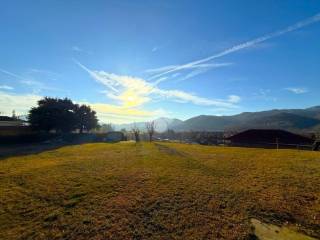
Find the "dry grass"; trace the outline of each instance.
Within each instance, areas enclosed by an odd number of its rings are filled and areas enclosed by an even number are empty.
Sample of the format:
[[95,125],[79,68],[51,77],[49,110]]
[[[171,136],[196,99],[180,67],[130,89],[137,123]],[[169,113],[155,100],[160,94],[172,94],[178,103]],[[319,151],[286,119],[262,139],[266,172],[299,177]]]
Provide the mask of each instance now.
[[0,162],[0,239],[251,239],[252,229],[250,225],[251,217],[277,224],[287,224],[311,236],[320,238],[320,153],[291,150],[273,150],[212,147],[167,143],[121,143],[117,144],[91,144],[71,146],[32,155],[9,158]]

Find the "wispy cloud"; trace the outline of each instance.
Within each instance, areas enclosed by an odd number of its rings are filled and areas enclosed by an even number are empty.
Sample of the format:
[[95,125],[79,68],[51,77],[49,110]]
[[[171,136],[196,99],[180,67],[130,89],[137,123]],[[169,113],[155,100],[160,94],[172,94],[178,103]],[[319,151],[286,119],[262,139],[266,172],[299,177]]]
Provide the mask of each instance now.
[[30,86],[36,87],[33,92],[36,93],[38,93],[40,91],[39,86],[41,84],[33,80],[31,80],[15,73],[2,69],[0,69],[0,72],[16,79],[20,80],[20,83]]
[[236,95],[229,95],[228,97],[228,101],[232,103],[237,103],[241,101],[241,97],[240,97]]
[[136,77],[119,75],[102,71],[95,71],[91,70],[80,63],[76,62],[79,66],[90,74],[90,76],[100,83],[107,87],[106,97],[117,102],[113,105],[111,104],[105,109],[111,114],[121,115],[122,114],[139,115],[149,117],[159,112],[159,110],[151,111],[143,110],[142,107],[151,101],[160,99],[183,103],[191,103],[197,105],[224,108],[235,108],[236,97],[224,99],[210,99],[198,96],[196,94],[174,89],[161,89],[155,85],[141,78]]
[[20,82],[25,85],[30,86],[28,87],[32,88],[32,92],[35,94],[39,93],[43,90],[47,89],[51,90],[51,88],[46,87],[43,83],[38,81],[32,80],[21,80]]
[[160,83],[169,79],[169,77],[162,77],[158,79],[154,82],[153,81],[153,85],[158,85]]
[[62,76],[60,73],[57,73],[49,70],[33,68],[31,68],[27,70],[26,74],[31,75],[39,75],[39,76],[48,78],[52,80],[56,80],[56,78],[58,78]]
[[[204,73],[213,68],[217,68],[229,66],[233,64],[234,63],[212,63],[208,64],[202,64],[191,66],[185,69],[193,70],[175,81],[178,82],[184,81],[190,78],[192,78],[200,74]],[[175,73],[174,73],[170,76],[164,76],[156,77],[152,76],[147,80],[152,80],[155,78],[157,78],[154,83],[156,85],[164,81],[170,80],[182,74],[181,73],[177,72]],[[152,69],[146,70],[146,72],[153,73],[157,73],[164,71],[168,71],[177,67],[178,66],[167,66],[167,67]]]
[[[264,42],[268,40],[285,34],[302,28],[312,24],[320,21],[320,13],[319,13],[311,17],[302,21],[296,23],[283,29],[265,35],[243,43],[236,45],[221,52],[202,59],[191,62],[185,64],[172,66],[174,65],[162,67],[163,70],[153,76],[152,75],[152,80],[158,78],[170,73],[176,72],[185,69],[189,69],[195,67],[200,64],[202,64],[227,55],[256,45]],[[160,69],[162,68],[157,68]]]
[[0,89],[7,90],[13,90],[14,88],[10,86],[6,85],[0,85]]
[[81,53],[85,53],[90,55],[93,53],[91,51],[87,51],[77,46],[72,46],[71,50],[72,48],[72,52],[73,51]]
[[17,94],[5,92],[0,91],[0,110],[2,114],[9,115],[11,114],[14,109],[18,115],[23,115],[27,114],[31,107],[32,107],[36,106],[38,99],[39,101],[42,97],[38,95],[32,94]]
[[217,107],[232,108],[236,108],[236,106],[232,100],[233,99],[225,99],[227,100],[219,99],[210,99],[198,96],[194,94],[189,93],[179,90],[164,90],[156,88],[153,92],[170,100],[171,100],[182,103],[191,103],[196,105],[207,106]]
[[8,75],[14,78],[22,80],[26,80],[27,79],[19,75],[6,70],[0,68],[0,72],[4,74]]
[[180,78],[176,81],[174,82],[181,82],[187,80],[203,73],[207,72],[208,70],[207,68],[204,68],[200,69],[194,70],[184,76]]
[[307,93],[308,91],[308,89],[307,88],[299,87],[287,87],[289,88],[285,88],[285,90],[289,91],[295,94],[300,94]]
[[163,43],[158,45],[155,45],[151,50],[152,53],[154,53],[164,48],[164,47],[168,45],[168,41],[167,43]]
[[[57,91],[66,91],[64,90],[48,86],[44,83],[41,81],[34,80],[31,76],[26,77],[19,74],[14,73],[3,69],[0,69],[0,73],[6,74],[7,75],[13,78],[18,79],[20,83],[31,88],[33,93],[33,94],[37,94],[41,92],[42,90]],[[33,73],[34,72],[37,70],[33,69]],[[30,73],[31,70],[27,71]]]
[[72,50],[75,51],[82,52],[82,49],[77,46],[72,46]]
[[[190,72],[184,76],[178,79],[176,82],[181,82],[187,80],[196,76],[202,74],[206,72],[212,68],[223,67],[232,65],[232,63],[219,63],[217,64],[205,64],[195,65],[197,66],[201,66],[200,68],[196,68],[196,69]],[[205,66],[208,65],[207,67]]]
[[[206,63],[202,64],[193,65],[183,68],[184,69],[189,69],[210,68],[215,68],[229,66],[233,64],[231,63]],[[180,65],[168,65],[170,66],[159,67],[161,68],[148,69],[144,72],[151,73],[159,73],[156,75],[149,78],[152,79],[159,77],[157,75],[160,73],[169,71],[173,70],[180,67],[178,66]]]
[[270,101],[275,102],[278,100],[276,97],[272,96],[272,91],[269,89],[259,89],[257,92],[253,93],[253,97],[252,95],[251,99],[255,100],[259,99],[258,100]]

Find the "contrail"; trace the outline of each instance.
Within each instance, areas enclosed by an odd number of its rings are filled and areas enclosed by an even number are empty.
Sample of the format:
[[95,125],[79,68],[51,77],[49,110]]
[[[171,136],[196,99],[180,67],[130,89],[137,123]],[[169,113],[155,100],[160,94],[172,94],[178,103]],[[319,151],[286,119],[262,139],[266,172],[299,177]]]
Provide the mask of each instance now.
[[97,80],[97,78],[100,82],[105,83],[106,86],[112,90],[116,92],[120,92],[115,88],[113,87],[111,82],[109,81],[111,80],[103,79],[97,74],[93,71],[92,71],[83,65],[78,61],[76,59],[72,58],[73,61],[84,70],[88,72],[93,78]]
[[179,65],[171,69],[156,75],[153,76],[149,79],[152,79],[160,77],[169,73],[175,72],[184,69],[192,68],[196,65],[204,63],[209,61],[229,54],[252,46],[265,41],[282,35],[302,28],[312,24],[320,21],[320,13],[319,13],[315,15],[302,21],[296,23],[283,29],[277,31],[263,36],[232,47],[212,56],[185,64],[181,65]]
[[0,68],[0,72],[1,72],[15,78],[22,80],[27,80],[25,78],[13,73]]
[[[234,63],[214,63],[210,64],[200,64],[187,68],[190,69],[197,69],[195,70],[194,70],[186,76],[179,80],[179,82],[182,81],[186,80],[190,78],[205,72],[209,70],[209,68],[216,68],[228,66],[232,65]],[[162,78],[158,78],[154,83],[153,81],[153,85],[157,85],[160,83],[169,79],[169,77],[160,77]],[[153,68],[151,71],[163,72],[165,70],[160,70],[164,68],[161,68],[158,70]],[[171,67],[165,67],[167,72],[172,69],[173,69],[172,65]],[[178,65],[174,66],[177,67]],[[149,79],[150,80],[152,77]]]
[[[218,67],[222,67],[227,66],[233,64],[231,63],[208,63],[206,64],[199,64],[195,66],[191,67],[190,68],[190,69],[195,68],[205,68]],[[167,66],[158,68],[145,70],[145,72],[150,73],[158,73],[170,70],[175,68],[179,66],[180,65],[171,65]]]

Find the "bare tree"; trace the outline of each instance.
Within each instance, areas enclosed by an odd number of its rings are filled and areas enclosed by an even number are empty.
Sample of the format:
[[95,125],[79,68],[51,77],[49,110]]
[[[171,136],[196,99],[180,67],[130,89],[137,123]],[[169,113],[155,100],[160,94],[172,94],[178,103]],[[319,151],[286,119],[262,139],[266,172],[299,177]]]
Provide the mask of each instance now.
[[131,130],[132,130],[133,133],[135,138],[135,141],[138,142],[140,141],[140,130],[135,123],[134,123]]
[[320,130],[316,132],[315,137],[316,140],[320,141]]
[[153,121],[149,122],[147,122],[146,125],[146,129],[148,133],[149,137],[149,141],[151,142],[152,140],[152,138],[155,132],[155,122]]

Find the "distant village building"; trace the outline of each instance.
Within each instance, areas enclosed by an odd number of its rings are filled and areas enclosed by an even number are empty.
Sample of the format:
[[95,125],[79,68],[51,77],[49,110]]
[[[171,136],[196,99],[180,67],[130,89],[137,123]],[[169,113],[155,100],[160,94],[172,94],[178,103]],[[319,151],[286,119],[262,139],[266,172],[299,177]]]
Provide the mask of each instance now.
[[289,132],[284,130],[270,129],[251,129],[234,135],[227,138],[230,141],[231,145],[239,145],[243,146],[247,145],[252,146],[276,145],[312,145],[314,141],[310,138]]
[[0,126],[3,127],[10,127],[25,126],[26,124],[25,122],[16,118],[14,118],[6,116],[0,116]]
[[123,132],[119,131],[114,131],[106,133],[105,138],[104,136],[104,141],[109,142],[116,142],[125,141],[126,139],[126,138]]
[[32,132],[32,130],[27,124],[27,122],[16,118],[5,116],[0,116],[0,136],[10,136],[15,135],[28,134]]

